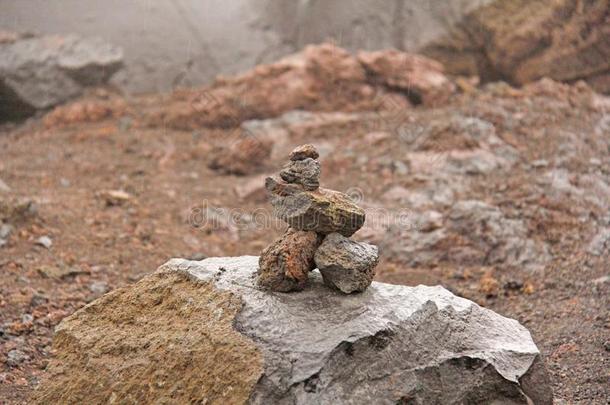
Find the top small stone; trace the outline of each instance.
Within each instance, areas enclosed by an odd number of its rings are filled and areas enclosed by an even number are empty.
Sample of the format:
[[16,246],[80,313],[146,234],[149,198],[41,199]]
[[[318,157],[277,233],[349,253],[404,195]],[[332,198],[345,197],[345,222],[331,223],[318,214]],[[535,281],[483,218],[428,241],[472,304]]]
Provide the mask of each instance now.
[[319,154],[316,149],[314,145],[310,144],[305,144],[295,148],[290,154],[288,158],[292,161],[304,160],[308,158],[315,159],[319,158]]

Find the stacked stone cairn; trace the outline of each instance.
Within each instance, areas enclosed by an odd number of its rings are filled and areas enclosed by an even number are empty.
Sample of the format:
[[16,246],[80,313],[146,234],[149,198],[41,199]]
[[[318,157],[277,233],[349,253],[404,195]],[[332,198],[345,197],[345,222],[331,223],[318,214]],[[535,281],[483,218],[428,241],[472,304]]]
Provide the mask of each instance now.
[[265,185],[275,216],[289,224],[288,230],[261,253],[259,261],[258,280],[259,286],[274,291],[286,292],[302,290],[307,285],[309,272],[317,268],[320,272],[325,284],[346,294],[364,291],[372,282],[379,256],[377,247],[370,244],[354,241],[348,238],[364,225],[365,212],[344,193],[319,187],[320,165],[318,160],[319,154],[313,145],[307,144],[296,148],[289,154],[290,161],[281,171],[279,177],[267,177]]

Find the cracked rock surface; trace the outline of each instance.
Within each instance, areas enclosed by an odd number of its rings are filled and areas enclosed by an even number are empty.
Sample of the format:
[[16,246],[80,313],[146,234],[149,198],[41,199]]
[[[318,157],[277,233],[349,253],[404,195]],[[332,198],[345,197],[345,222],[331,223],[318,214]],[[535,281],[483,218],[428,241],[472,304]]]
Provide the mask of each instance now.
[[[315,271],[311,288],[296,294],[270,293],[256,287],[257,256],[211,258],[200,261],[173,259],[139,282],[106,295],[60,323],[54,345],[57,355],[50,365],[51,370],[62,370],[43,382],[38,397],[43,399],[109,397],[121,401],[136,393],[142,398],[171,398],[172,394],[189,401],[203,401],[207,395],[218,401],[258,404],[330,404],[343,403],[366,404],[393,404],[406,402],[433,404],[481,403],[514,404],[522,403],[551,404],[552,396],[540,354],[528,331],[516,321],[503,317],[468,300],[455,296],[440,286],[407,287],[374,282],[364,293],[346,296],[325,287]],[[211,357],[224,362],[207,369],[186,361],[186,353],[194,352],[204,360]],[[174,376],[171,367],[145,365],[164,359],[177,367],[190,364]],[[75,378],[66,385],[65,375],[79,376],[96,368],[96,385],[88,378]],[[187,332],[189,323],[198,330],[180,337],[173,332],[176,321]],[[145,333],[135,333],[139,326],[154,320],[160,324]],[[110,355],[117,362],[104,362],[104,367],[95,368],[96,360]],[[198,341],[200,335],[214,337],[209,343]],[[123,342],[116,333],[127,333],[130,342]],[[131,351],[118,349],[133,345]],[[187,275],[187,281],[176,275]],[[159,322],[168,322],[163,329]]]

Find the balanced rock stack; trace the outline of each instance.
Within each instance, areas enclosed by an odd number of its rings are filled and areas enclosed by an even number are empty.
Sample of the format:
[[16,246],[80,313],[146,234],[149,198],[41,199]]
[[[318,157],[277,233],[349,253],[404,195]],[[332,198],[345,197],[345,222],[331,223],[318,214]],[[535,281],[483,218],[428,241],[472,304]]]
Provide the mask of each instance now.
[[302,290],[307,284],[309,272],[318,267],[325,284],[346,294],[364,291],[372,282],[378,260],[378,247],[369,244],[350,240],[350,236],[363,226],[365,219],[365,211],[353,203],[349,196],[340,192],[319,187],[320,168],[319,155],[314,146],[308,144],[297,147],[289,154],[290,161],[281,171],[278,177],[267,177],[265,185],[276,216],[290,225],[289,229],[261,253],[259,261],[258,284],[267,289],[284,292]]

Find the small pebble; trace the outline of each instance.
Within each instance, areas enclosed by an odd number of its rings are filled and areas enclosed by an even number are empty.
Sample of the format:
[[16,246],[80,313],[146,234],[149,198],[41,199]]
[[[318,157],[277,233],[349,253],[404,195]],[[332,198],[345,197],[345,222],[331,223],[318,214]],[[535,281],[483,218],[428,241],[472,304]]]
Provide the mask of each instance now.
[[522,281],[518,280],[508,280],[504,285],[504,289],[509,290],[520,290],[524,285]]
[[7,193],[11,191],[11,189],[1,178],[0,181],[0,192],[5,192]]
[[540,160],[536,160],[532,162],[531,161],[531,166],[535,168],[540,168],[547,167],[549,163],[548,162],[547,160],[542,159]]
[[422,232],[430,232],[440,228],[443,226],[443,216],[440,212],[436,211],[425,211],[419,221],[419,230]]
[[[98,197],[100,198],[105,202],[106,206],[119,206],[127,202],[132,198],[130,194],[123,190],[105,190],[98,193]],[[125,175],[125,181],[129,180]]]
[[30,301],[30,306],[32,307],[36,307],[47,303],[49,299],[45,296],[40,294],[35,294],[34,293]]
[[590,281],[594,284],[599,285],[609,282],[610,282],[610,275],[606,275],[592,280]]
[[315,147],[311,144],[306,144],[296,147],[289,155],[289,160],[294,161],[304,160],[308,158],[315,159],[319,158],[319,154]]
[[50,237],[46,236],[42,236],[36,240],[36,244],[44,247],[48,249],[50,249],[53,243]]
[[107,283],[102,281],[98,281],[91,283],[89,286],[89,290],[93,293],[97,295],[102,295],[109,291],[109,287]]
[[189,258],[189,260],[198,261],[206,259],[207,257],[206,255],[200,252],[199,252],[192,254]]
[[2,224],[0,227],[0,239],[8,239],[9,235],[10,236],[14,229],[12,225],[8,224]]
[[8,352],[7,357],[6,364],[11,367],[15,367],[27,360],[29,359],[29,356],[27,355],[23,352],[17,349],[13,349]]
[[394,169],[396,173],[400,175],[404,175],[408,174],[409,170],[408,166],[403,162],[401,161],[394,161],[393,164]]

